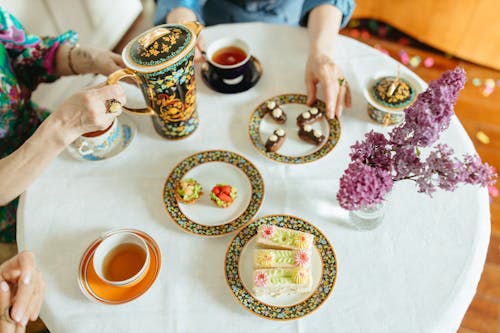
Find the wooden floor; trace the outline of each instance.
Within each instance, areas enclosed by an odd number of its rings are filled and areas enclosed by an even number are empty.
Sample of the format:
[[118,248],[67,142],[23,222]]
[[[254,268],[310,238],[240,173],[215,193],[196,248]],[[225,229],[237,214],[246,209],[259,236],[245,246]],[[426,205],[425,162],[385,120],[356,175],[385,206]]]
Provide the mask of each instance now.
[[[362,42],[387,50],[391,56],[398,60],[400,50],[404,49],[410,57],[418,55],[422,60],[431,55],[436,63],[428,69],[422,65],[411,69],[427,82],[440,76],[443,71],[461,66],[466,70],[468,79],[465,87],[460,93],[455,110],[458,117],[472,139],[481,158],[500,171],[500,86],[497,86],[489,96],[483,96],[484,84],[486,79],[491,78],[495,80],[495,84],[500,83],[500,72],[455,59],[419,49],[403,46],[394,42],[388,42],[371,36],[366,38],[356,38]],[[489,249],[483,273],[475,296],[461,324],[460,333],[500,333],[500,197],[495,197],[491,203],[491,235]],[[483,143],[476,138],[477,131],[483,131],[491,141],[487,144]],[[478,78],[482,80],[483,86],[477,87],[472,84],[473,78]],[[350,32],[346,30],[343,34],[350,36]],[[500,183],[496,186],[500,189]]]

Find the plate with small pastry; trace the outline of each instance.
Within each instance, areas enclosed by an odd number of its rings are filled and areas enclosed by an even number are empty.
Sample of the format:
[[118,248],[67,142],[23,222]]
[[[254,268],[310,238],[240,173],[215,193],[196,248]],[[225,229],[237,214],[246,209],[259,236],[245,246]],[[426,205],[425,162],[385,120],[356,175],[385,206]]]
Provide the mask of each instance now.
[[249,126],[250,139],[254,147],[267,158],[279,162],[293,164],[298,164],[316,161],[331,152],[338,142],[341,134],[341,125],[337,117],[331,120],[325,117],[325,103],[319,99],[311,106],[306,105],[307,96],[302,94],[282,94],[265,100],[254,109],[250,117]]
[[170,173],[165,182],[163,190],[163,203],[166,211],[173,222],[185,231],[202,236],[221,236],[239,229],[248,223],[257,213],[263,203],[264,193],[264,184],[262,176],[256,167],[246,158],[239,154],[230,151],[220,150],[211,150],[196,153],[185,158],[176,165]]
[[324,234],[312,224],[300,218],[288,215],[268,215],[253,221],[238,232],[230,243],[226,252],[225,263],[225,276],[230,291],[239,303],[249,311],[266,319],[279,320],[293,320],[310,314],[322,305],[328,299],[334,288],[337,276],[337,262],[334,249]]

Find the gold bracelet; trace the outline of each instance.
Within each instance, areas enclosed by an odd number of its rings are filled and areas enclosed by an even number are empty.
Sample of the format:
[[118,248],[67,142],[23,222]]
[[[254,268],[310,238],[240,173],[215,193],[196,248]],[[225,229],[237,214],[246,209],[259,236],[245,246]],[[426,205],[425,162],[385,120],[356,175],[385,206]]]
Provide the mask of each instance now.
[[68,65],[72,73],[72,74],[77,75],[79,74],[75,69],[73,65],[72,58],[72,52],[74,49],[79,47],[79,44],[73,44],[69,50],[68,53]]

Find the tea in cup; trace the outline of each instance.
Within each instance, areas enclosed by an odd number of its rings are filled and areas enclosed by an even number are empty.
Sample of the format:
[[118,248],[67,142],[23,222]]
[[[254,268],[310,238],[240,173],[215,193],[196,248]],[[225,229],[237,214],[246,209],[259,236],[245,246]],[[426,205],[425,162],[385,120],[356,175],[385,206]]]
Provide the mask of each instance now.
[[107,150],[111,145],[117,138],[119,134],[119,129],[116,118],[111,125],[107,128],[103,130],[94,131],[85,133],[73,142],[73,146],[77,148],[79,153],[83,156],[98,153]]
[[234,85],[238,84],[242,81],[249,66],[249,61],[251,57],[250,53],[250,49],[247,43],[240,39],[236,38],[223,38],[210,43],[204,54],[209,65],[208,70],[220,77],[225,84],[230,85]]
[[126,286],[132,286],[140,282],[145,275],[149,266],[150,258],[148,246],[145,240],[139,236],[131,232],[125,231],[121,231],[105,238],[98,246],[94,254],[93,259],[94,270],[99,278],[106,283],[110,285],[123,287]]

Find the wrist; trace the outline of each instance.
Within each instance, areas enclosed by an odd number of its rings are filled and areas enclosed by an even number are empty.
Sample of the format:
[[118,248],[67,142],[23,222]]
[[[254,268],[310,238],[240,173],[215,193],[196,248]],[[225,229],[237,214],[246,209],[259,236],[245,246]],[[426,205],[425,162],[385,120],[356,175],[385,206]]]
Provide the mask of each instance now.
[[63,148],[67,146],[80,136],[79,130],[78,132],[75,127],[71,125],[70,120],[62,118],[59,112],[53,112],[40,126],[40,130],[45,131],[50,135],[51,141],[55,146]]
[[68,54],[69,67],[73,73],[80,74],[97,73],[99,71],[93,67],[95,67],[95,53],[92,48],[84,47],[75,44],[70,50]]
[[166,23],[181,23],[191,21],[196,21],[197,19],[196,15],[191,9],[184,7],[179,7],[174,9],[167,15],[166,19]]

